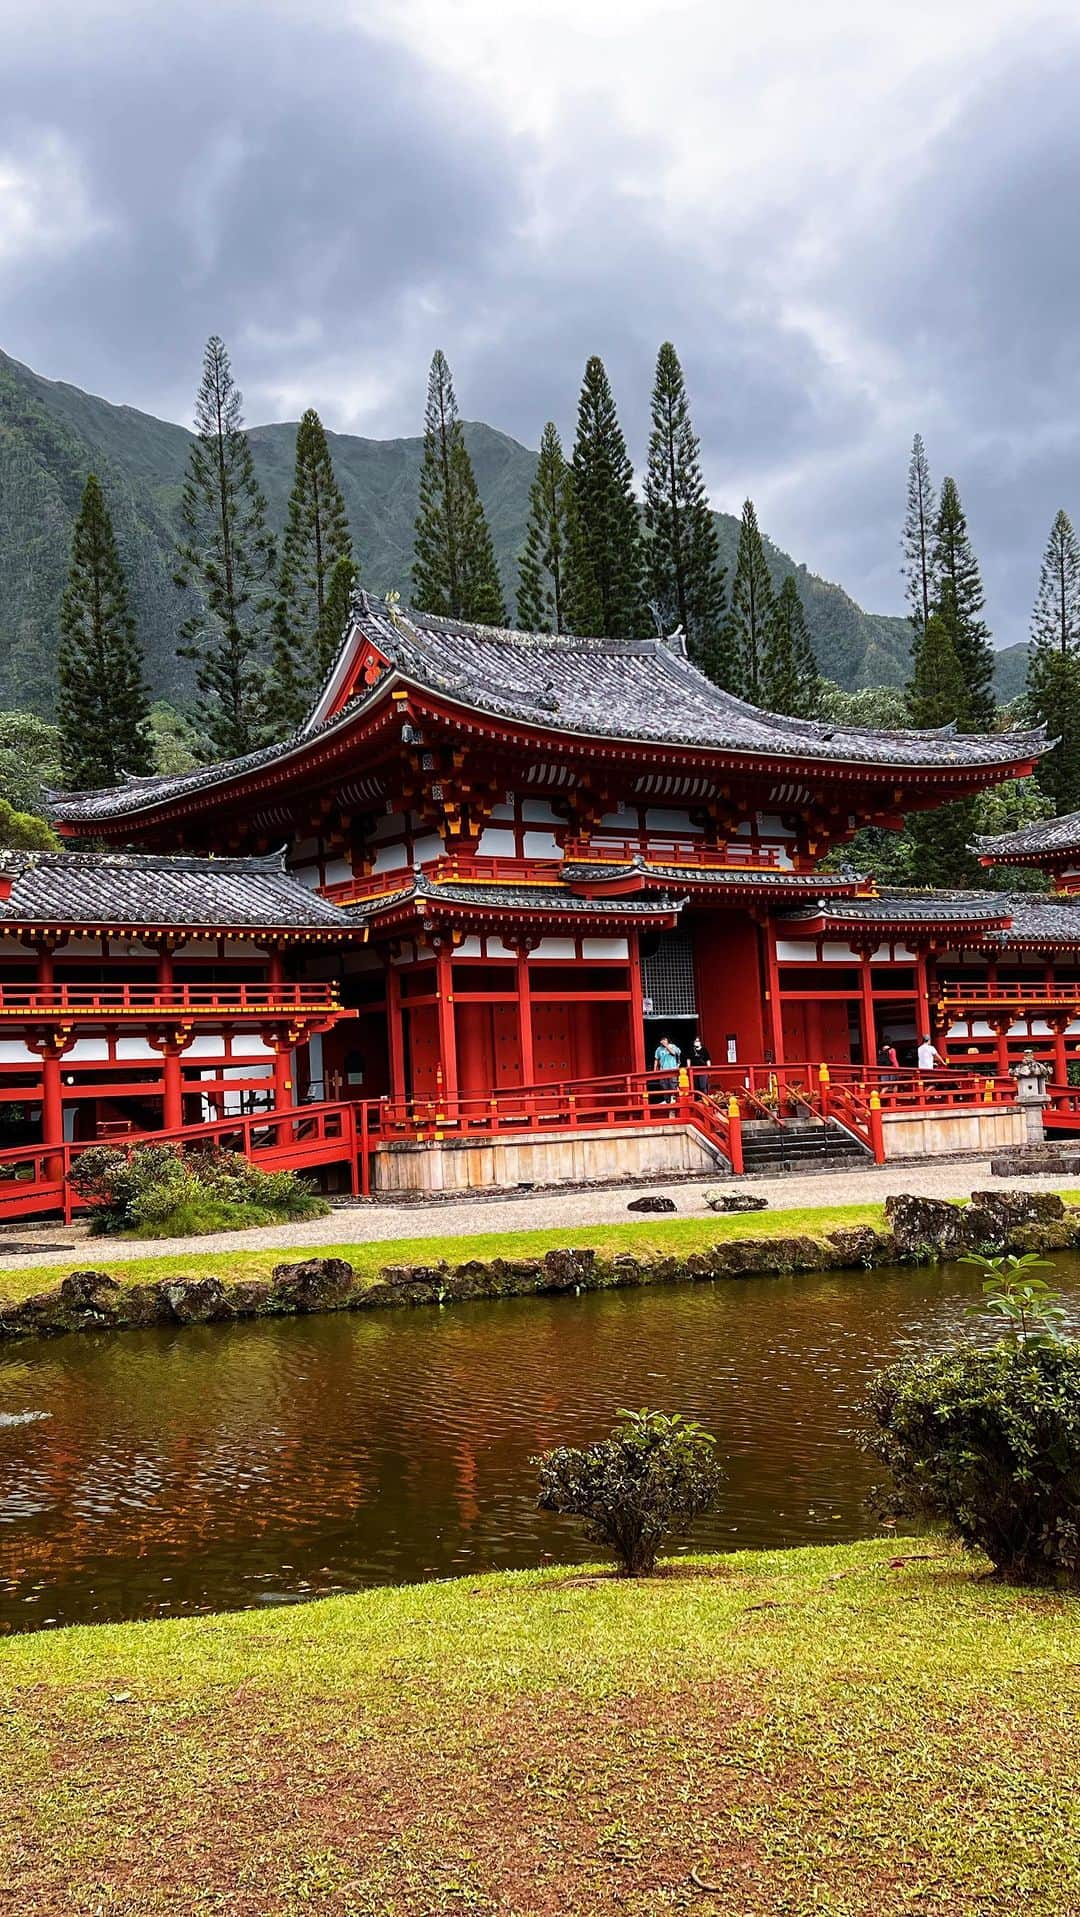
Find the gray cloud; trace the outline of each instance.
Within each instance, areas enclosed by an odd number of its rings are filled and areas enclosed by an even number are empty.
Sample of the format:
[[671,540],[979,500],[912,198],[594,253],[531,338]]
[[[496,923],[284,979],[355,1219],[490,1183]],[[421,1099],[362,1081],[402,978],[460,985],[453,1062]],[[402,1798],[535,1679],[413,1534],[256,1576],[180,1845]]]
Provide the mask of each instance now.
[[936,476],[956,473],[985,571],[999,642],[1023,637],[1042,545],[1059,503],[1080,514],[1080,362],[1072,344],[1080,274],[1070,231],[1080,178],[1075,30],[964,49],[963,88],[888,172],[879,153],[815,168],[770,179],[734,168],[728,189],[673,210],[661,131],[621,125],[604,100],[578,97],[554,125],[515,132],[484,91],[437,68],[420,44],[274,4],[99,5],[89,0],[55,33],[8,28],[0,173],[24,181],[25,206],[0,192],[1,345],[42,371],[174,418],[187,418],[205,335],[224,333],[254,421],[319,404],[329,425],[374,434],[417,431],[427,360],[436,342],[451,356],[463,409],[534,444],[548,416],[570,433],[583,358],[604,355],[636,456],[643,454],[653,358],[660,338],[674,338],[684,359],[714,498],[733,510],[750,489],[772,536],[876,610],[901,610],[897,538],[910,436],[923,430]]

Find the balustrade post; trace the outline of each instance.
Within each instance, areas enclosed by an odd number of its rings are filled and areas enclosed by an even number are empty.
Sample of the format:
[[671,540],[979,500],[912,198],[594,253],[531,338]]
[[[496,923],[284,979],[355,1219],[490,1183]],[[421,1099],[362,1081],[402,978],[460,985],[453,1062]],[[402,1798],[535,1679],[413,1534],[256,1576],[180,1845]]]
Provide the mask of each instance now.
[[831,1077],[828,1064],[823,1061],[818,1068],[819,1096],[819,1107],[822,1118],[827,1119],[830,1112],[831,1084]]
[[744,1169],[743,1143],[742,1136],[742,1116],[737,1097],[732,1093],[728,1104],[729,1152],[733,1175],[742,1176]]
[[884,1133],[880,1095],[874,1090],[869,1097],[869,1127],[871,1146],[875,1163],[880,1165],[885,1162]]

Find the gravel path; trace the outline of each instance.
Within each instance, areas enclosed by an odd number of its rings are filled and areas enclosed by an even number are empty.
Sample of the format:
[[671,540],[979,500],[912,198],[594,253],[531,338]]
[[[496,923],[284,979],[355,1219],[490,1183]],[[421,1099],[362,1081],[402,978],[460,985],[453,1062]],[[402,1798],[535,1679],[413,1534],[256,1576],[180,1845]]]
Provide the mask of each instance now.
[[[0,1230],[0,1265],[57,1265],[74,1256],[112,1263],[149,1256],[181,1257],[190,1252],[316,1248],[322,1245],[495,1233],[631,1221],[627,1202],[639,1192],[662,1191],[673,1199],[681,1216],[705,1216],[704,1191],[717,1182],[715,1178],[685,1183],[579,1191],[553,1190],[494,1199],[468,1199],[423,1205],[368,1204],[340,1208],[325,1217],[293,1225],[183,1239],[136,1241],[90,1237],[84,1226],[19,1225]],[[895,1168],[880,1167],[752,1181],[747,1188],[768,1197],[770,1210],[878,1202],[891,1194],[914,1191],[929,1197],[967,1197],[973,1189],[1019,1187],[1051,1192],[1069,1184],[1059,1176],[996,1179],[986,1159],[929,1162]],[[27,1246],[41,1244],[41,1249],[16,1254],[5,1251],[5,1239]]]

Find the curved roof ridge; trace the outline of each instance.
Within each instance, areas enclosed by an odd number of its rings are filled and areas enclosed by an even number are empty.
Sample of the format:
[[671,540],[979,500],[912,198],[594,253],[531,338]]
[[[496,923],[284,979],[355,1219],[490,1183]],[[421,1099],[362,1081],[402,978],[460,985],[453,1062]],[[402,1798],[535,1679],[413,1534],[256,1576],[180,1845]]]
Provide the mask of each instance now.
[[1007,833],[992,835],[979,835],[973,839],[971,848],[981,855],[1002,854],[1016,854],[1080,851],[1080,810],[1030,822]]

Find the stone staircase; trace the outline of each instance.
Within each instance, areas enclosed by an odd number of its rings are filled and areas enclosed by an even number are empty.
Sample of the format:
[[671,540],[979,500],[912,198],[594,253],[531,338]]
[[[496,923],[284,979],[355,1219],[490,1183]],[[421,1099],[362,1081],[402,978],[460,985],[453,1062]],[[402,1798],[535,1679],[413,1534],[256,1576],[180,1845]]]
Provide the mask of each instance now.
[[836,1169],[846,1167],[861,1168],[873,1163],[872,1154],[859,1140],[834,1121],[808,1118],[786,1118],[780,1123],[767,1120],[745,1120],[742,1129],[744,1169],[747,1175],[765,1176]]

